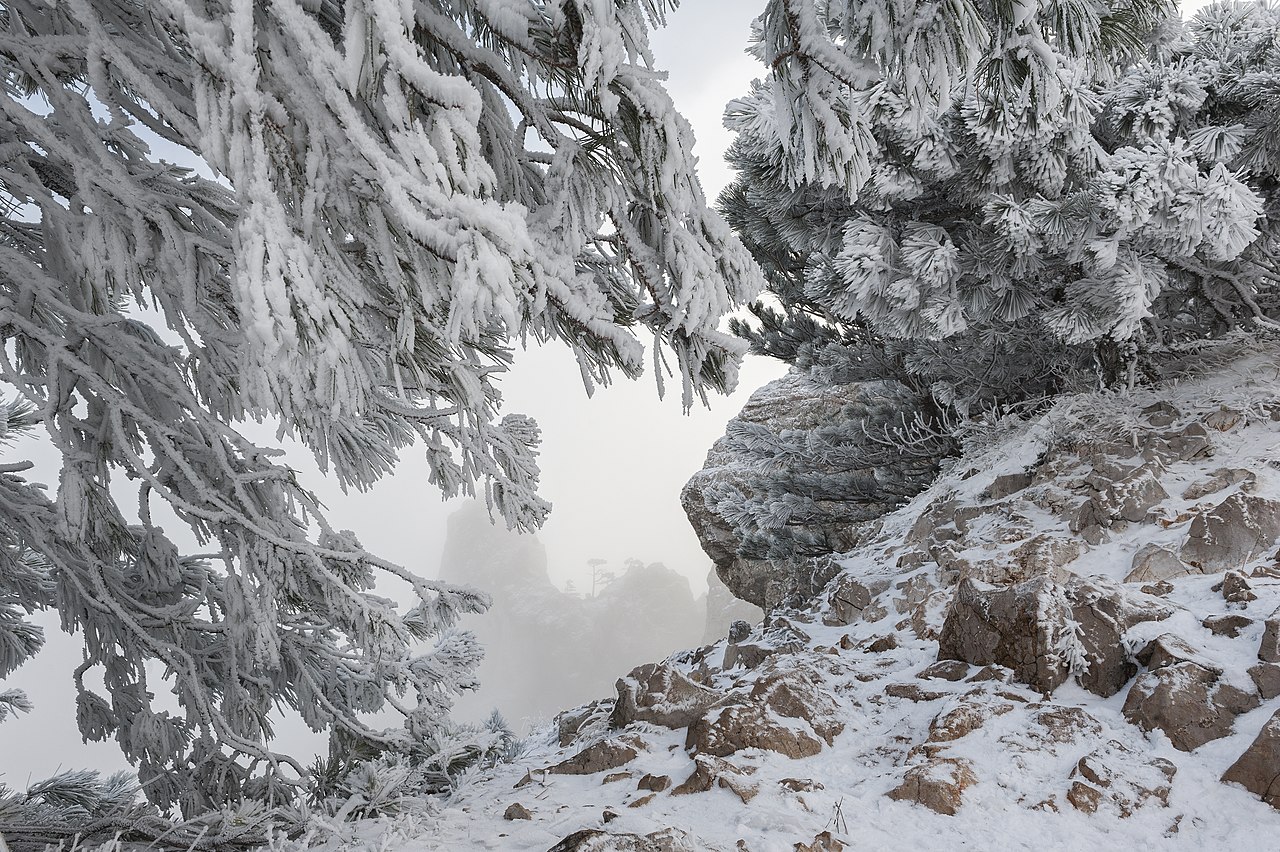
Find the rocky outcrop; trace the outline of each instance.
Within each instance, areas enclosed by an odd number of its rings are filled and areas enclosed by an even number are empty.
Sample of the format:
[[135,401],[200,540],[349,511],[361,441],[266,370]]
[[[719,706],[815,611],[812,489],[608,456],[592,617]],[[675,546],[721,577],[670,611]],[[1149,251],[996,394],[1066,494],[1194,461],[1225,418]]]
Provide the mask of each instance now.
[[967,761],[954,758],[934,758],[908,770],[901,784],[886,794],[891,799],[919,804],[943,815],[955,815],[961,807],[964,791],[976,783],[977,779]]
[[645,835],[629,833],[612,833],[597,829],[584,829],[570,834],[550,848],[547,852],[694,852],[699,848],[691,842],[688,834],[677,829],[668,828]]
[[636,668],[626,677],[618,680],[616,685],[618,696],[610,720],[611,727],[622,728],[638,720],[673,729],[687,727],[722,697],[719,693],[695,683],[678,670],[669,665],[649,663]]
[[623,738],[602,740],[583,749],[571,757],[548,768],[547,772],[552,774],[573,775],[588,775],[622,767],[636,758],[644,744],[632,735]]
[[695,753],[724,757],[746,748],[757,748],[797,758],[816,755],[843,730],[834,700],[802,671],[793,669],[768,675],[755,682],[748,694],[728,696],[724,705],[713,708],[689,727],[686,738],[686,748]]
[[1229,496],[1218,505],[1197,514],[1192,522],[1180,555],[1184,561],[1205,573],[1210,573],[1239,567],[1263,555],[1273,548],[1280,537],[1280,503],[1259,496],[1237,493]]
[[1223,782],[1238,784],[1257,795],[1265,802],[1275,808],[1280,809],[1280,711],[1277,711],[1264,726],[1250,746],[1228,769],[1221,778]]
[[1140,676],[1130,690],[1123,707],[1124,717],[1144,731],[1162,730],[1176,749],[1191,751],[1208,742],[1231,734],[1235,717],[1260,705],[1258,695],[1223,681],[1221,673],[1201,662],[1186,660],[1168,664]]
[[[859,462],[852,452],[806,455],[781,453],[780,447],[804,447],[805,435],[823,436],[843,430],[855,438],[865,422],[873,432],[881,421],[890,422],[902,411],[919,411],[925,402],[899,382],[885,381],[832,385],[798,369],[758,389],[709,452],[704,466],[684,487],[680,501],[706,553],[714,561],[719,576],[735,596],[768,610],[795,594],[805,599],[818,592],[837,571],[834,564],[827,570],[797,543],[785,541],[786,524],[768,536],[771,552],[761,554],[732,517],[750,503],[772,503],[792,499],[803,502],[805,541],[821,542],[821,553],[845,551],[858,542],[860,525],[881,517],[907,495],[927,484],[934,474],[934,464],[891,452]],[[806,486],[799,481],[827,483],[824,487]]]

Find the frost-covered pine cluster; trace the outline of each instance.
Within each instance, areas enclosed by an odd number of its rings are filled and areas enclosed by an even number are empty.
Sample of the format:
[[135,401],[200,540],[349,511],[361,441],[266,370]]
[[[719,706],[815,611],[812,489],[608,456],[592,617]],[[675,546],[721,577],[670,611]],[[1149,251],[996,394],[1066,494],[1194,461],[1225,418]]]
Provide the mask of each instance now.
[[959,411],[1051,393],[1073,368],[1100,368],[1104,381],[1117,381],[1182,342],[1220,336],[1235,327],[1274,329],[1280,305],[1274,223],[1278,136],[1275,89],[1280,72],[1276,11],[1260,3],[1221,3],[1183,25],[1163,2],[950,4],[938,15],[913,2],[829,3],[775,0],[760,20],[752,50],[772,71],[751,94],[731,104],[725,120],[738,134],[729,157],[741,174],[721,201],[728,216],[761,263],[782,308],[758,306],[759,328],[738,327],[759,350],[806,364],[841,362],[861,366],[871,375],[904,378]]
[[[537,425],[519,414],[500,417],[495,378],[509,365],[513,342],[560,340],[575,352],[587,385],[642,372],[648,340],[657,370],[676,374],[687,405],[706,390],[733,387],[741,344],[716,328],[723,314],[759,291],[759,272],[734,234],[706,205],[694,172],[691,134],[654,72],[646,34],[669,5],[661,0],[463,0],[449,3],[358,0],[16,2],[0,6],[0,54],[6,91],[0,101],[0,375],[18,399],[7,411],[7,430],[41,426],[63,461],[54,492],[28,481],[21,460],[0,470],[0,677],[35,652],[42,638],[23,615],[51,607],[85,640],[85,660],[74,673],[83,736],[118,741],[153,802],[195,813],[243,797],[287,801],[309,772],[296,758],[271,749],[271,715],[280,706],[372,748],[415,753],[437,735],[453,694],[470,686],[479,648],[451,626],[461,614],[485,609],[483,594],[423,579],[368,552],[350,533],[330,528],[319,505],[272,450],[249,442],[236,424],[265,419],[310,448],[345,486],[366,487],[390,470],[402,451],[426,452],[433,482],[446,496],[480,489],[510,526],[536,528],[550,507],[537,496]],[[372,590],[379,577],[397,578],[418,601],[407,613]],[[161,161],[169,144],[205,161],[217,182]],[[403,727],[373,728],[362,717],[391,706],[404,716]],[[164,526],[189,527],[200,546],[191,553]],[[152,696],[171,690],[181,713],[161,709]]]

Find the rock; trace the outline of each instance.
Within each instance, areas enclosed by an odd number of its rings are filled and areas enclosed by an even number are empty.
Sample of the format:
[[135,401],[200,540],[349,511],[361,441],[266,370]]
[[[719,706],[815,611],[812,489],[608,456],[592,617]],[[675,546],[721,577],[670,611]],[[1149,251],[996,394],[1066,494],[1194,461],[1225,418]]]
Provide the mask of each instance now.
[[1015,680],[1029,685],[1043,693],[1050,693],[1067,678],[1068,669],[1058,650],[1070,614],[1060,588],[1049,577],[1038,577],[1010,587],[989,587],[966,579],[958,585],[939,638],[938,659],[960,660],[975,665],[999,664],[1011,668]]
[[977,779],[967,761],[951,758],[932,758],[927,762],[909,769],[902,783],[887,794],[891,799],[919,804],[945,815],[955,815],[961,806],[964,790],[976,783]]
[[515,802],[508,806],[503,814],[503,819],[510,821],[519,820],[530,820],[534,817],[529,810],[519,803]]
[[1228,769],[1221,778],[1222,782],[1239,784],[1259,797],[1274,808],[1280,809],[1280,711],[1276,712],[1264,726],[1250,746]]
[[807,844],[799,842],[794,843],[792,852],[844,852],[846,845],[832,834],[829,830],[824,830],[815,836],[812,842]]
[[671,780],[669,776],[665,775],[660,775],[646,774],[639,780],[637,789],[644,790],[656,793],[665,791],[671,785]]
[[1257,656],[1261,661],[1273,663],[1280,663],[1280,609],[1270,615],[1264,622],[1264,631]]
[[1219,587],[1225,601],[1230,604],[1245,605],[1257,599],[1257,595],[1253,592],[1250,584],[1245,576],[1238,571],[1227,571]]
[[586,705],[562,712],[555,717],[560,747],[566,747],[573,743],[582,732],[590,726],[592,722],[604,713],[603,701],[594,701]]
[[736,620],[730,626],[727,633],[728,642],[734,644],[740,643],[750,635],[753,629],[751,623],[744,620]]
[[1041,737],[1051,743],[1075,743],[1083,737],[1097,735],[1103,729],[1097,719],[1079,707],[1051,704],[1042,706],[1033,713],[1032,720],[1042,731]]
[[776,619],[769,623],[762,625],[760,638],[753,641],[743,641],[728,646],[725,651],[723,666],[725,670],[740,667],[755,669],[772,657],[779,654],[789,654],[804,650],[810,638],[785,619]]
[[1197,514],[1192,521],[1188,537],[1181,550],[1182,560],[1206,573],[1238,568],[1269,551],[1280,536],[1280,503],[1259,496],[1236,493],[1229,496],[1217,506]]
[[1258,663],[1248,669],[1249,674],[1259,692],[1260,696],[1263,700],[1269,700],[1280,694],[1280,666],[1273,663]]
[[963,680],[967,676],[970,667],[967,663],[957,660],[941,660],[928,666],[917,674],[917,678],[925,680],[938,679],[954,682]]
[[758,786],[745,780],[744,774],[755,769],[746,770],[715,756],[704,754],[696,754],[694,758],[695,769],[686,781],[671,790],[671,795],[676,796],[705,792],[717,786],[735,793],[745,805],[758,793]]
[[598,829],[585,829],[572,833],[550,848],[547,852],[694,852],[698,848],[691,842],[688,834],[678,829],[668,828],[645,835],[626,833],[611,833]]
[[1231,734],[1235,716],[1259,706],[1257,693],[1248,693],[1230,684],[1221,682],[1219,673],[1196,662],[1184,660],[1143,674],[1136,680],[1127,697],[1122,711],[1125,717],[1144,731],[1162,730],[1178,750],[1191,751],[1204,743]]
[[899,646],[898,640],[895,634],[887,634],[882,636],[872,637],[859,644],[859,647],[867,653],[882,653],[897,649]]
[[948,693],[925,690],[913,683],[891,683],[886,686],[884,691],[887,696],[909,700],[915,702],[923,702],[939,700],[948,696]]
[[1156,597],[1164,597],[1172,593],[1176,589],[1173,585],[1166,581],[1160,581],[1156,583],[1139,587],[1142,593]]
[[1030,486],[1033,481],[1033,476],[1029,471],[997,476],[992,483],[982,494],[981,499],[986,500],[999,500],[1009,496]]
[[618,813],[607,808],[602,812],[602,821],[607,824],[618,818]]
[[889,587],[888,579],[856,579],[847,572],[838,576],[828,586],[827,597],[828,608],[823,617],[823,623],[828,626],[842,627],[852,624],[860,620],[875,598]]
[[[804,370],[795,370],[757,390],[709,451],[704,467],[688,481],[681,493],[681,503],[693,528],[722,581],[738,597],[770,611],[793,594],[808,598],[819,592],[840,568],[833,562],[819,563],[802,553],[765,559],[742,556],[732,508],[791,478],[807,478],[864,474],[871,490],[849,499],[814,498],[807,508],[806,531],[821,538],[828,552],[845,552],[858,543],[861,527],[893,510],[902,498],[921,490],[935,475],[933,460],[903,457],[887,470],[851,470],[849,458],[835,453],[824,465],[809,456],[791,461],[761,447],[787,432],[789,443],[802,442],[804,433],[843,428],[884,411],[916,411],[924,404],[922,397],[902,384],[888,380],[834,385]],[[887,473],[893,489],[876,486]],[[741,495],[741,499],[723,500],[726,493]],[[794,470],[787,465],[804,465]]]
[[1094,813],[1105,800],[1118,809],[1122,818],[1130,816],[1141,806],[1152,799],[1167,807],[1172,781],[1178,770],[1173,763],[1162,758],[1149,758],[1119,743],[1113,741],[1082,757],[1071,774],[1074,781],[1067,795],[1068,801],[1076,808],[1088,813]]
[[1159,636],[1147,643],[1136,655],[1137,661],[1153,671],[1168,666],[1186,662],[1192,662],[1219,675],[1222,673],[1222,669],[1204,659],[1200,652],[1176,634],[1167,633]]
[[1167,450],[1176,460],[1185,461],[1201,456],[1211,454],[1212,448],[1212,443],[1209,432],[1200,423],[1190,423],[1175,435],[1170,437],[1165,443]]
[[824,742],[829,745],[843,729],[834,700],[800,670],[788,670],[765,677],[756,682],[747,696],[738,696],[746,703],[731,703],[713,708],[688,728],[685,747],[697,753],[723,757],[745,748],[757,748],[777,752],[794,758],[811,756],[820,752]]
[[1246,616],[1238,614],[1217,614],[1208,616],[1202,621],[1202,625],[1216,636],[1225,636],[1229,638],[1238,638],[1242,630],[1252,625],[1254,620]]
[[1180,559],[1173,551],[1159,545],[1149,543],[1143,545],[1134,555],[1130,571],[1125,578],[1125,582],[1157,582],[1190,574],[1194,571]]
[[1214,493],[1227,489],[1237,484],[1241,484],[1243,491],[1252,491],[1256,483],[1256,475],[1251,471],[1240,468],[1218,468],[1207,479],[1201,480],[1188,487],[1182,494],[1182,499],[1195,501]]
[[610,720],[611,728],[622,728],[636,721],[641,721],[673,729],[686,727],[698,718],[713,704],[721,698],[721,694],[691,681],[678,670],[668,665],[648,663],[636,668],[626,677],[615,682],[618,695]]
[[1088,663],[1088,669],[1077,673],[1077,681],[1087,690],[1102,697],[1108,697],[1118,692],[1137,673],[1137,667],[1129,658],[1122,639],[1136,624],[1167,619],[1175,612],[1170,606],[1153,600],[1132,595],[1124,587],[1100,577],[1075,577],[1065,586],[1065,595],[1071,607],[1071,617],[1078,626],[1077,636]]
[[578,775],[586,775],[620,768],[638,756],[638,752],[635,746],[639,741],[635,738],[602,740],[585,748],[570,758],[547,769],[551,774]]
[[932,720],[929,727],[928,743],[934,744],[951,742],[966,736],[979,728],[990,718],[1004,714],[1014,709],[1014,705],[1007,702],[992,701],[979,694],[964,697],[957,705],[941,713]]
[[656,794],[652,793],[649,793],[630,802],[627,806],[629,808],[640,808],[650,803],[656,798]]
[[1160,401],[1142,409],[1141,413],[1145,415],[1149,424],[1157,428],[1163,428],[1171,425],[1182,416],[1176,407],[1166,401]]
[[1112,482],[1100,491],[1096,498],[1100,509],[1107,518],[1114,519],[1122,519],[1133,523],[1144,522],[1151,509],[1169,497],[1149,465],[1142,465],[1122,479]]
[[607,784],[629,779],[633,777],[633,773],[628,770],[612,773],[605,776],[602,780],[601,784]]
[[779,785],[793,792],[813,792],[825,789],[822,783],[809,779],[785,778],[778,781]]

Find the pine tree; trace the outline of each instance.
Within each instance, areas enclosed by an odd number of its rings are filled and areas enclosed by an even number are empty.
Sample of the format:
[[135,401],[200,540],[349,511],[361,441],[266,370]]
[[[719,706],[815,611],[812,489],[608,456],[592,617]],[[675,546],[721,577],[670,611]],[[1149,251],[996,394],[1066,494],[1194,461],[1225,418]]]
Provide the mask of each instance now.
[[[536,424],[515,413],[500,418],[496,379],[510,363],[513,340],[561,341],[575,352],[587,385],[642,372],[647,334],[659,379],[670,351],[685,400],[734,386],[740,343],[716,329],[721,315],[758,291],[758,271],[728,226],[706,206],[694,173],[690,132],[652,71],[646,30],[665,16],[666,0],[490,0],[405,4],[358,0],[15,2],[1,5],[0,195],[0,373],[19,398],[7,414],[12,427],[41,425],[64,462],[54,494],[27,480],[21,460],[0,469],[0,676],[33,654],[41,640],[23,613],[56,606],[64,629],[84,635],[86,657],[74,674],[83,736],[118,741],[153,802],[192,813],[241,797],[286,800],[309,773],[297,758],[272,750],[270,713],[280,706],[372,748],[411,753],[439,732],[453,694],[470,686],[479,651],[470,636],[450,629],[461,614],[485,609],[483,594],[422,578],[365,550],[352,534],[334,528],[274,449],[247,441],[238,424],[267,420],[309,448],[345,487],[367,488],[416,443],[444,495],[481,491],[510,526],[536,528],[550,507],[537,496]],[[408,613],[371,590],[379,577],[398,579],[419,601]],[[215,181],[160,159],[170,145],[206,162]],[[375,729],[361,718],[390,704],[404,715],[403,728]],[[185,554],[161,525],[189,526],[202,552]],[[152,696],[165,685],[182,713],[159,710]],[[437,642],[425,655],[410,651],[422,639]]]
[[727,216],[763,266],[778,303],[754,306],[758,323],[735,325],[757,350],[807,367],[818,363],[906,381],[959,414],[1052,393],[1073,374],[1097,372],[1106,383],[1132,378],[1169,348],[1241,327],[1274,329],[1277,311],[1274,227],[1277,83],[1276,13],[1261,4],[1222,4],[1205,11],[1184,29],[1162,2],[953,3],[927,14],[922,3],[892,2],[814,4],[805,0],[776,0],[759,21],[753,51],[772,71],[750,96],[731,103],[725,120],[738,134],[730,155],[741,175],[720,200]]

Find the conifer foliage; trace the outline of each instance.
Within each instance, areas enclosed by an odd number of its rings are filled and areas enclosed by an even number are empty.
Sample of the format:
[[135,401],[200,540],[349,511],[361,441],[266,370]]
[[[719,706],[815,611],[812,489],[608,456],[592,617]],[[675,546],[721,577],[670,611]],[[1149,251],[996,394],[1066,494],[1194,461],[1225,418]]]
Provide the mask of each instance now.
[[[85,640],[85,661],[75,672],[81,733],[119,742],[152,801],[193,813],[242,796],[286,798],[307,771],[297,759],[271,750],[271,712],[279,706],[375,748],[410,752],[437,733],[454,693],[469,686],[479,652],[470,636],[450,630],[460,614],[485,609],[484,595],[422,578],[365,550],[352,534],[329,527],[320,506],[270,448],[251,444],[236,424],[266,418],[303,443],[347,486],[366,487],[388,472],[411,443],[428,456],[432,481],[446,496],[480,489],[512,527],[536,528],[550,507],[537,496],[536,424],[521,415],[500,416],[494,379],[508,365],[512,340],[561,340],[575,352],[587,385],[644,369],[643,337],[652,340],[654,364],[677,374],[686,405],[707,390],[733,387],[740,342],[716,330],[722,314],[759,291],[758,270],[726,224],[707,208],[694,174],[690,132],[652,71],[646,29],[664,18],[667,0],[437,0],[102,1],[0,2],[0,54],[6,91],[0,101],[0,374],[18,398],[6,411],[7,430],[42,426],[63,462],[52,494],[27,480],[20,460],[0,471],[0,677],[30,656],[41,642],[23,613],[52,606]],[[407,614],[371,590],[378,577],[398,578],[419,601]],[[220,178],[212,181],[161,160],[171,145],[202,159]],[[361,718],[390,704],[405,715],[404,727],[378,730]],[[161,524],[190,527],[203,552],[185,553]],[[181,712],[160,709],[154,693],[171,690]],[[411,654],[412,643],[434,638],[434,650]]]
[[781,308],[757,305],[758,326],[737,328],[758,350],[805,365],[839,362],[909,381],[962,414],[978,406],[1051,393],[1073,369],[1097,366],[1106,381],[1120,380],[1167,348],[1241,327],[1273,329],[1280,314],[1275,244],[1277,99],[1280,65],[1276,12],[1263,4],[1218,4],[1183,26],[1161,0],[917,3],[900,0],[816,3],[811,0],[773,0],[759,20],[752,51],[771,71],[750,95],[731,103],[725,120],[738,134],[729,157],[742,174],[721,200],[725,212],[763,266]]

